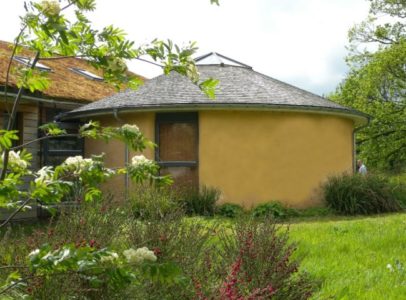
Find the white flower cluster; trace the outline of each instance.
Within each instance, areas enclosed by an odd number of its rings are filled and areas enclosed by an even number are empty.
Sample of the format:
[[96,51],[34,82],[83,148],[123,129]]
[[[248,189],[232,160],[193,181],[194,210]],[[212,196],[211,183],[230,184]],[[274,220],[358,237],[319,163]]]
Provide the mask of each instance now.
[[154,252],[150,250],[146,247],[142,247],[135,250],[131,248],[124,251],[123,250],[123,254],[126,258],[129,263],[141,263],[144,261],[151,261],[153,262],[157,260],[157,258],[154,253]]
[[143,155],[137,155],[132,158],[132,165],[133,167],[148,166],[154,163],[153,162],[153,161],[148,159]]
[[36,173],[37,177],[35,180],[36,183],[47,183],[51,180],[54,173],[53,168],[54,167],[48,166],[44,166],[44,167],[37,171]]
[[45,15],[49,17],[53,17],[59,15],[61,8],[59,2],[55,0],[42,0],[40,6],[41,4],[42,11]]
[[[9,153],[8,157],[10,166],[16,168],[25,169],[28,167],[28,163],[20,157],[20,151],[16,152],[11,150]],[[4,157],[4,153],[2,156],[2,160]]]
[[127,69],[127,67],[123,59],[115,57],[110,57],[108,60],[108,64],[107,69],[113,72],[125,72]]
[[74,166],[75,168],[75,173],[79,173],[85,168],[93,164],[93,160],[88,158],[86,159],[79,155],[80,156],[69,157],[65,160],[64,165],[69,166]]
[[115,252],[109,252],[109,255],[105,256],[102,256],[100,260],[102,262],[111,262],[117,259],[118,259],[118,254]]
[[135,134],[138,133],[139,133],[139,129],[138,126],[134,125],[126,124],[121,127],[122,129],[122,130],[130,132]]

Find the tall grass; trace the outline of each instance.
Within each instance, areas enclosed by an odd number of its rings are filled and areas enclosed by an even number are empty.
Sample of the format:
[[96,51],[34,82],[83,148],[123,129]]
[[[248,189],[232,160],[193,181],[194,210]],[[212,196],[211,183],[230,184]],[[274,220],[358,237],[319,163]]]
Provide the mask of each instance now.
[[340,214],[351,215],[364,214],[362,215],[401,211],[402,208],[399,201],[396,196],[389,180],[387,176],[368,174],[368,176],[344,174],[343,175],[330,177],[327,182],[323,185],[324,198],[328,206],[336,212]]
[[290,238],[297,243],[297,251],[295,255],[302,259],[301,269],[307,271],[311,276],[319,281],[319,289],[311,299],[381,299],[392,300],[405,299],[406,291],[406,251],[406,214],[394,214],[377,217],[346,217],[340,220],[332,219],[325,219],[321,221],[304,222],[290,225]]

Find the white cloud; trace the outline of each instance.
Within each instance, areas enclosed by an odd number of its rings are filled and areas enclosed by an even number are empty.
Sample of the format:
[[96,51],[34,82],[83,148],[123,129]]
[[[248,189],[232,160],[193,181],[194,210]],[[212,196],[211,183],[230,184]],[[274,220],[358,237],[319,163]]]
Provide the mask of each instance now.
[[[192,40],[197,41],[200,48],[199,54],[216,51],[252,66],[258,71],[320,94],[331,91],[337,84],[345,73],[344,57],[346,52],[344,47],[347,42],[347,31],[354,24],[364,19],[368,10],[368,2],[364,0],[259,0],[220,0],[220,7],[210,5],[208,0],[99,0],[97,10],[89,15],[98,28],[111,23],[128,31],[129,38],[139,43],[146,43],[155,38],[169,38],[181,44]],[[0,18],[0,39],[11,40],[18,32],[19,24],[17,16],[23,13],[23,0],[7,0],[2,7],[8,13]],[[160,72],[157,68],[144,63],[132,62],[130,66],[132,70],[148,77],[154,76]]]

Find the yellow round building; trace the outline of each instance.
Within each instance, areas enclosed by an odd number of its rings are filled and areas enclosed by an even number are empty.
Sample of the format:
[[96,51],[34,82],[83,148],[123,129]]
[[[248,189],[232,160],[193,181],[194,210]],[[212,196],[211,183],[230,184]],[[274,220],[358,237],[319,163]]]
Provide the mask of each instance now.
[[[368,122],[367,115],[339,105],[326,99],[253,71],[251,67],[216,53],[211,53],[196,59],[202,78],[214,78],[219,80],[215,100],[210,100],[188,79],[178,74],[162,75],[148,81],[138,91],[126,91],[82,107],[64,115],[63,119],[86,119],[99,120],[104,126],[118,126],[126,123],[135,124],[144,132],[145,136],[157,144],[155,151],[147,151],[146,156],[157,160],[163,174],[171,173],[176,183],[216,187],[222,191],[221,201],[241,204],[248,208],[259,203],[276,200],[292,207],[302,208],[320,205],[319,187],[328,176],[354,170],[354,130]],[[89,140],[85,142],[85,155],[106,153],[106,163],[110,166],[121,166],[132,156],[120,142],[107,143]],[[123,191],[126,185],[125,179],[120,178],[108,186],[116,191]]]

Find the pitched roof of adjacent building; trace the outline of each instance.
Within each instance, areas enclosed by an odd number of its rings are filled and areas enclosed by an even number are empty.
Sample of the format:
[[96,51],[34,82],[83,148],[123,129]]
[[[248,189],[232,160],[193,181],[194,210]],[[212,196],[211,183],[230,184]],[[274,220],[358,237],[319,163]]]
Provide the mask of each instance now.
[[173,72],[168,75],[161,75],[150,80],[137,90],[128,90],[113,95],[74,110],[66,114],[63,118],[84,117],[109,113],[113,110],[122,111],[153,110],[157,111],[168,110],[192,109],[251,108],[293,110],[303,110],[332,112],[350,115],[362,123],[366,123],[366,115],[360,112],[342,106],[317,95],[293,86],[257,72],[247,65],[214,52],[197,58],[196,62],[202,79],[211,78],[219,79],[219,83],[216,90],[216,100],[211,100],[194,84],[186,77]]
[[[102,74],[101,70],[98,70],[89,64],[86,60],[77,58],[66,58],[60,59],[40,61],[44,68],[38,67],[48,72],[48,77],[50,80],[50,87],[41,93],[41,97],[45,98],[65,100],[80,103],[87,103],[101,99],[114,94],[117,92],[115,88],[101,80]],[[0,86],[5,85],[6,79],[6,73],[12,51],[12,44],[4,41],[0,41]],[[13,60],[12,66],[16,66],[33,57],[33,53],[27,49],[23,49],[18,55],[17,59]],[[16,87],[17,79],[15,75],[11,74],[9,86]]]

